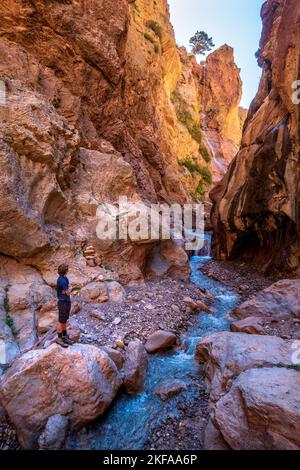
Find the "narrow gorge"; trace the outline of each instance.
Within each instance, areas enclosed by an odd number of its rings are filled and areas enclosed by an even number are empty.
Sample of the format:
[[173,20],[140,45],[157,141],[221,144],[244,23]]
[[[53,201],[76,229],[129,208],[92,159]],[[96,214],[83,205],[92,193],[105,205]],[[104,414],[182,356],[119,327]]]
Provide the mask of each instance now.
[[[0,450],[16,449],[129,450],[147,449],[158,450],[300,450],[300,353],[300,221],[299,108],[297,86],[300,81],[300,3],[296,0],[266,0],[261,9],[262,33],[257,59],[263,75],[249,110],[240,107],[244,86],[231,44],[219,46],[201,60],[176,42],[167,0],[2,0],[0,7],[0,191],[2,203],[0,209]],[[125,215],[116,209],[121,195],[134,207],[203,205],[205,222],[204,247],[189,252],[186,247],[187,232],[176,238],[174,217],[170,216],[170,239],[159,237],[166,227],[159,211],[157,237],[151,229],[141,238],[114,236],[107,240],[99,238],[99,214],[113,209],[112,219],[119,221]],[[57,305],[56,283],[58,265],[68,264],[72,304],[68,333],[75,344],[64,349],[56,343]]]

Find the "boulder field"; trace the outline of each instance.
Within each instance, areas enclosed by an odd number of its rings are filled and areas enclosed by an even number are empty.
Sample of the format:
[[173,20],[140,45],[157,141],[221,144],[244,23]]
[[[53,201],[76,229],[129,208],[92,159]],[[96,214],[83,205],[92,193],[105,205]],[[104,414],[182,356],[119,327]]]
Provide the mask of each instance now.
[[299,404],[300,382],[300,355],[299,340],[288,339],[269,333],[260,326],[266,321],[275,323],[297,318],[300,302],[299,282],[295,280],[284,280],[274,284],[232,311],[229,315],[243,319],[232,323],[230,332],[223,332],[207,335],[197,344],[196,357],[206,379],[210,402],[210,421],[206,429],[205,448],[212,450],[230,449],[241,450],[300,450],[300,425]]

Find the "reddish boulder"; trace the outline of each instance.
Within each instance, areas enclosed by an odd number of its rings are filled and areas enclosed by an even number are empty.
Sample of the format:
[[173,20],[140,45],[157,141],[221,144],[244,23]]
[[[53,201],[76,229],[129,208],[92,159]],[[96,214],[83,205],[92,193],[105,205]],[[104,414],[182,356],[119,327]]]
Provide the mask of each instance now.
[[173,333],[161,330],[158,330],[149,336],[145,345],[145,348],[148,353],[153,353],[163,349],[167,349],[173,346],[176,342],[176,335]]
[[263,322],[262,318],[253,316],[254,317],[248,317],[242,320],[237,321],[233,322],[230,326],[231,331],[234,332],[244,333],[251,334],[260,334],[262,335],[266,334],[265,329],[261,326],[262,320]]

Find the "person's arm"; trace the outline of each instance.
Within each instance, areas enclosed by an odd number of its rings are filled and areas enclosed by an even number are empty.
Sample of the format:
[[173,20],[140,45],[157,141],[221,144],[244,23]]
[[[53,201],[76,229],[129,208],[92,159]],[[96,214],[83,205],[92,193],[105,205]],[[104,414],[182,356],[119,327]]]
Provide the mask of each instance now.
[[63,284],[65,284],[64,286],[64,290],[62,291],[64,295],[70,296],[71,294],[71,290],[67,282],[67,281]]
[[71,293],[69,288],[68,290],[68,286],[66,282],[65,283],[63,279],[58,281],[58,285],[57,287],[59,293],[59,291],[64,295],[68,295],[68,297]]

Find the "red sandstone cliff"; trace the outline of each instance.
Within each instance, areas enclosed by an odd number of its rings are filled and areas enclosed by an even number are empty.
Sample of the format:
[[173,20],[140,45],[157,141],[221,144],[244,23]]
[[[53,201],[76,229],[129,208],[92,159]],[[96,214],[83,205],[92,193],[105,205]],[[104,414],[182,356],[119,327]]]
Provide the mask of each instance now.
[[292,102],[293,84],[299,77],[299,64],[300,34],[299,29],[300,5],[299,1],[269,0],[262,7],[263,29],[259,54],[259,61],[263,68],[262,77],[257,95],[251,105],[243,134],[241,149],[223,180],[211,193],[214,204],[212,219],[214,227],[214,254],[219,258],[234,258],[241,257],[255,262],[264,269],[294,270],[299,268],[299,225],[300,221],[299,206],[299,105]]
[[[47,282],[53,283],[53,266],[64,260],[71,264],[72,275],[82,284],[95,275],[98,266],[87,266],[81,250],[89,244],[94,244],[98,262],[105,261],[120,273],[124,282],[142,279],[156,241],[140,245],[124,242],[101,242],[96,235],[96,209],[101,202],[117,202],[120,193],[133,201],[180,203],[203,197],[210,184],[211,163],[201,131],[201,69],[192,57],[182,54],[176,46],[167,1],[90,0],[75,2],[4,0],[0,6],[0,29],[1,79],[5,82],[6,102],[0,106],[1,120],[0,128],[1,164],[0,252],[2,257],[2,276],[6,283],[11,263],[34,267],[34,278],[38,271]],[[188,269],[180,248],[173,246],[180,260],[178,270],[186,273]],[[189,170],[188,163],[195,159],[197,172]],[[235,90],[233,104],[240,92]]]
[[234,156],[238,152],[241,140],[243,125],[248,112],[239,107],[242,95],[242,84],[240,76],[240,71],[234,61],[234,50],[226,44],[209,55],[204,63],[202,63],[202,104],[203,126],[206,143],[212,155],[212,169],[214,182],[218,182],[222,178]]

